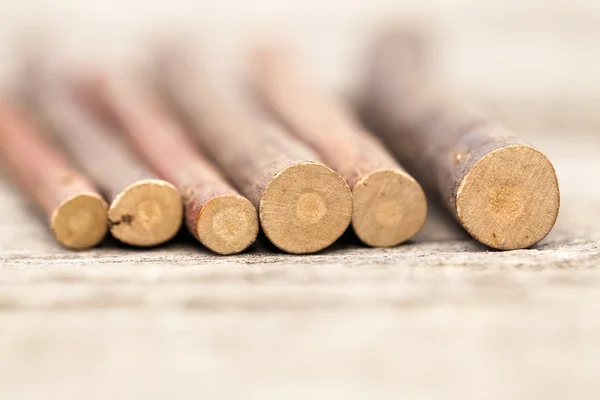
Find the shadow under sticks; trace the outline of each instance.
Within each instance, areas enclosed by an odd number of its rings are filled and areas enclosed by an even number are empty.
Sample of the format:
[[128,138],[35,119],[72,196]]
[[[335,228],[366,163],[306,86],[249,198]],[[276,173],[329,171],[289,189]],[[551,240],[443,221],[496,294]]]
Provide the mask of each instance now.
[[427,195],[428,207],[428,212],[426,221],[420,232],[411,239],[411,242],[416,243],[445,242],[449,241],[472,240],[468,234],[458,223],[440,204],[434,196],[428,193]]

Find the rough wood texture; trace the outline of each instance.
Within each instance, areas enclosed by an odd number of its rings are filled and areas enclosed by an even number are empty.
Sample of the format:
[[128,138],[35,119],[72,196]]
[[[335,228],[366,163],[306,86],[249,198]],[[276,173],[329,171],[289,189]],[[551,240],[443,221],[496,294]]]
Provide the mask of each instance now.
[[124,78],[113,77],[97,72],[81,78],[78,85],[78,89],[88,102],[118,125],[131,144],[144,159],[159,175],[175,185],[182,193],[187,228],[193,236],[209,249],[219,254],[234,254],[243,251],[255,241],[259,230],[257,211],[250,201],[241,195],[227,183],[224,177],[195,149],[193,144],[171,117],[167,115],[147,91],[135,88],[125,83]]
[[352,208],[351,192],[343,179],[336,173],[318,162],[318,157],[308,147],[290,136],[267,118],[258,114],[228,83],[218,82],[222,78],[201,70],[192,54],[174,49],[157,57],[158,71],[156,77],[164,92],[186,121],[201,145],[236,186],[258,209],[262,229],[273,244],[282,250],[292,253],[313,253],[328,247],[342,235],[350,223]]
[[448,399],[482,398],[504,400],[511,398],[559,400],[566,398],[592,398],[600,389],[600,350],[597,345],[600,326],[600,175],[581,172],[600,170],[600,140],[592,133],[568,131],[563,134],[528,135],[553,161],[562,184],[562,208],[555,228],[545,240],[528,250],[502,252],[488,251],[471,239],[432,203],[425,227],[411,242],[394,248],[367,249],[345,241],[318,255],[292,256],[275,252],[260,240],[245,254],[228,257],[215,256],[182,238],[162,248],[135,251],[108,241],[101,248],[76,253],[64,250],[51,239],[30,206],[6,179],[0,182],[0,397],[19,400],[80,398],[104,400],[108,398],[143,399],[186,398],[193,392],[221,398],[254,398],[377,399],[419,398]]
[[505,252],[488,251],[467,236],[433,205],[424,228],[411,243],[388,249],[369,249],[345,242],[318,255],[294,256],[278,253],[257,243],[250,252],[226,258],[213,255],[182,238],[166,247],[138,252],[108,242],[101,248],[74,253],[59,248],[24,200],[5,180],[0,185],[0,227],[0,267],[0,394],[6,399],[127,398],[163,399],[167,397],[187,398],[191,392],[222,398],[292,398],[397,399],[401,397],[445,399],[485,398],[503,400],[510,398],[547,399],[590,398],[600,390],[600,351],[597,345],[600,322],[600,176],[581,176],[581,170],[599,170],[600,142],[579,139],[572,135],[567,143],[548,137],[531,137],[553,160],[563,184],[563,207],[553,233],[533,249]]
[[290,52],[282,48],[264,47],[255,49],[252,53],[248,77],[251,85],[268,110],[301,140],[313,148],[327,164],[344,178],[353,192],[352,226],[358,237],[368,245],[382,247],[394,246],[414,236],[422,226],[426,218],[427,206],[425,195],[420,185],[402,169],[381,143],[364,130],[351,112],[342,101],[310,84],[299,70],[299,63]]
[[505,250],[526,248],[542,240],[553,227],[558,214],[560,199],[558,183],[553,166],[545,155],[518,138],[499,124],[439,95],[429,88],[426,80],[415,71],[414,41],[402,31],[388,34],[375,44],[369,56],[370,66],[362,105],[365,117],[376,132],[407,168],[412,173],[439,196],[449,210],[455,215],[462,226],[478,241],[490,247]]
[[252,1],[220,0],[211,3],[210,12],[198,12],[198,1],[178,1],[109,0],[101,2],[20,0],[3,9],[0,46],[12,47],[15,27],[31,26],[31,19],[54,22],[84,53],[119,50],[127,57],[139,50],[139,38],[130,39],[152,24],[196,32],[201,27],[203,38],[226,51],[222,38],[246,39],[249,28],[277,24],[309,52],[320,77],[346,83],[358,74],[346,53],[361,46],[366,24],[391,15],[431,15],[443,32],[440,63],[435,75],[502,107],[501,117],[552,159],[561,184],[561,211],[555,228],[545,240],[531,250],[489,252],[464,235],[447,236],[443,217],[432,204],[426,225],[413,242],[390,249],[369,249],[346,246],[310,256],[290,256],[259,250],[228,258],[199,253],[197,243],[179,243],[142,252],[107,243],[105,247],[80,254],[60,249],[18,191],[0,179],[0,398],[14,400],[186,399],[192,397],[243,399],[430,399],[434,400],[593,399],[600,390],[600,175],[600,116],[597,95],[600,91],[598,1],[525,1],[519,0],[395,1],[337,0]]
[[27,122],[27,116],[6,103],[0,102],[0,151],[3,163],[11,172],[14,179],[33,200],[46,216],[56,240],[65,247],[75,249],[85,249],[97,245],[104,237],[107,231],[107,213],[108,207],[105,201],[88,179],[83,175],[49,144],[35,132],[35,128]]
[[182,207],[180,194],[173,185],[156,177],[135,155],[132,151],[100,122],[96,116],[78,102],[70,88],[58,82],[44,82],[40,80],[31,96],[42,116],[52,128],[54,136],[83,170],[93,179],[111,202],[108,214],[110,230],[113,236],[125,243],[138,246],[153,246],[170,240],[178,231],[182,221]]

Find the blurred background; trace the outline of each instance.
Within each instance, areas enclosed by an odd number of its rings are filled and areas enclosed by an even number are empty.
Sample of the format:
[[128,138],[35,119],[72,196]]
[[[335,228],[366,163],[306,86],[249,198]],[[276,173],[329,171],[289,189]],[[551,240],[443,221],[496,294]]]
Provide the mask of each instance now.
[[136,61],[152,41],[162,37],[196,39],[207,49],[207,57],[233,58],[249,44],[269,34],[293,43],[305,56],[317,78],[350,97],[360,81],[365,49],[381,25],[400,23],[419,26],[430,32],[433,76],[446,90],[477,102],[549,156],[557,170],[562,191],[562,210],[553,233],[539,249],[505,253],[483,252],[469,241],[424,243],[383,250],[347,249],[347,257],[356,259],[355,269],[340,264],[345,252],[296,258],[277,255],[216,260],[192,247],[175,246],[148,253],[101,249],[91,251],[83,269],[80,254],[60,250],[19,193],[0,176],[0,398],[13,399],[19,390],[25,399],[185,398],[202,388],[212,399],[229,392],[232,398],[311,398],[321,395],[329,399],[408,398],[591,398],[598,389],[600,277],[597,268],[600,227],[600,0],[7,0],[0,0],[0,86],[7,90],[17,77],[19,46],[38,37],[61,48],[62,54],[73,59],[119,65]]
[[267,34],[275,34],[296,44],[309,58],[324,80],[340,88],[352,87],[359,70],[361,52],[377,25],[398,21],[427,26],[435,38],[436,77],[448,86],[496,106],[527,123],[536,122],[557,130],[575,127],[582,129],[600,126],[600,50],[600,2],[593,0],[343,0],[249,0],[114,0],[92,1],[66,0],[1,0],[0,5],[0,40],[3,77],[10,77],[15,43],[28,35],[51,34],[69,55],[114,60],[128,60],[146,42],[160,36],[201,36],[204,45],[228,54],[239,46]]
[[[360,83],[366,47],[382,26],[400,24],[419,27],[431,37],[431,69],[434,79],[447,91],[478,103],[520,135],[548,154],[558,172],[563,198],[562,216],[558,223],[559,230],[564,219],[578,219],[583,230],[598,219],[597,202],[600,185],[600,137],[597,133],[600,127],[600,2],[596,0],[343,0],[256,0],[252,1],[232,0],[114,0],[92,1],[66,0],[0,0],[0,77],[5,89],[18,77],[19,51],[37,41],[60,49],[61,56],[80,61],[119,65],[138,62],[153,41],[168,39],[180,39],[199,42],[206,57],[225,61],[236,58],[250,45],[263,38],[273,36],[298,48],[317,79],[350,97]],[[590,212],[572,212],[583,208]]]
[[71,55],[119,60],[131,57],[142,43],[161,35],[190,35],[202,37],[204,43],[225,53],[262,35],[274,33],[293,42],[309,55],[324,79],[343,89],[354,83],[362,49],[376,26],[394,21],[415,22],[428,26],[436,39],[436,70],[439,80],[461,91],[519,114],[520,118],[530,120],[542,113],[550,127],[566,128],[573,124],[583,127],[597,127],[600,123],[600,59],[600,2],[593,0],[344,0],[255,0],[251,1],[235,0],[115,0],[93,1],[65,0],[1,0],[0,5],[0,40],[3,76],[9,76],[15,41],[29,33],[52,32],[67,52]]

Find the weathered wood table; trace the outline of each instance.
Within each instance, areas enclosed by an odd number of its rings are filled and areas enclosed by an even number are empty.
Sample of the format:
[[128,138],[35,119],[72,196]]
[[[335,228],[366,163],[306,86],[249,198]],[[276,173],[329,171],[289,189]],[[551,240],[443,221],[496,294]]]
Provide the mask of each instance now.
[[212,255],[184,235],[172,244],[151,250],[133,250],[109,241],[103,247],[83,252],[64,251],[54,243],[39,216],[7,180],[0,182],[0,399],[200,398],[291,398],[362,399],[435,398],[580,398],[600,391],[600,140],[591,135],[529,136],[554,162],[560,179],[563,206],[553,234],[533,249],[507,252],[488,251],[467,238],[434,207],[424,230],[414,242],[391,249],[361,248],[350,234],[342,244],[314,256],[283,255],[263,242],[244,255],[225,257]]

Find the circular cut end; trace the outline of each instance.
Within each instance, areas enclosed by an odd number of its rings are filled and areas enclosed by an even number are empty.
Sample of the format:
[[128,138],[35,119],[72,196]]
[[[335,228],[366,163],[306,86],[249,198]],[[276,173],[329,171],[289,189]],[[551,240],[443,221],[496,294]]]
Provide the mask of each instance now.
[[541,152],[529,146],[517,145],[502,148],[489,153],[475,164],[462,181],[458,189],[456,199],[457,214],[459,221],[476,240],[490,247],[503,250],[509,250],[526,248],[542,240],[552,228],[558,215],[560,200],[558,181],[552,164]]
[[260,219],[262,227],[266,235],[273,244],[284,251],[296,254],[311,253],[319,251],[334,243],[344,232],[350,224],[352,209],[352,197],[350,189],[341,176],[321,164],[307,162],[292,165],[279,172],[269,183],[265,189],[260,204]]
[[107,231],[107,214],[108,206],[102,197],[94,193],[83,193],[71,197],[59,205],[59,206],[53,213],[51,220],[51,228],[57,241],[65,247],[75,249],[84,249],[92,247],[98,244],[104,237]]
[[215,198],[206,203],[199,213],[196,226],[198,238],[204,246],[216,253],[226,255],[238,253],[249,247],[256,239],[259,229],[258,216],[255,208],[249,200],[241,196],[229,195],[223,195]]
[[122,242],[137,246],[151,246],[163,243],[172,238],[178,231],[182,222],[182,215],[183,211],[181,197],[177,189],[170,183],[160,180],[143,180],[130,185],[118,195],[112,203],[109,210],[109,224],[112,235]]
[[399,244],[407,240],[416,234],[424,224],[427,213],[427,203],[425,195],[421,187],[412,177],[400,170],[379,170],[371,173],[362,178],[353,189],[353,208],[352,223],[354,230],[361,241],[368,245],[378,247],[387,247]]

